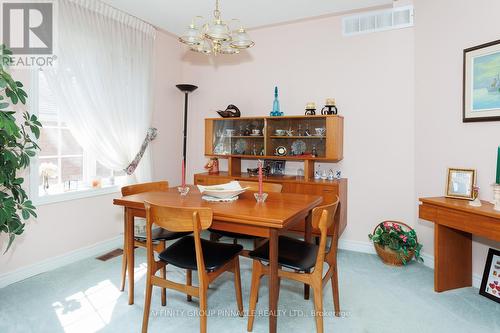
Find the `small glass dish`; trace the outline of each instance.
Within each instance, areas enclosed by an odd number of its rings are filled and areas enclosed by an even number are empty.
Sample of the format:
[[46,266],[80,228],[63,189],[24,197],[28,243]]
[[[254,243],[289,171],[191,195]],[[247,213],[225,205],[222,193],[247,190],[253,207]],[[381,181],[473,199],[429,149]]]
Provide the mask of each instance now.
[[267,199],[268,195],[267,193],[262,193],[261,195],[258,193],[254,193],[254,196],[257,202],[260,203],[264,203],[266,200]]

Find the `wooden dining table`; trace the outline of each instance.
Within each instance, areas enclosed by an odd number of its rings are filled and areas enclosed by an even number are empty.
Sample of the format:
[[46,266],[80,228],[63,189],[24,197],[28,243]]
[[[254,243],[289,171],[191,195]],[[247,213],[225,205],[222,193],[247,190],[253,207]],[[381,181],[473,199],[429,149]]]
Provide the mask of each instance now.
[[210,207],[213,211],[213,222],[211,228],[217,230],[233,232],[261,237],[269,239],[269,266],[270,270],[269,285],[269,332],[273,333],[277,332],[278,274],[278,236],[291,227],[306,219],[304,239],[310,243],[312,238],[311,213],[312,209],[320,205],[323,200],[321,196],[313,195],[286,193],[269,193],[267,200],[263,203],[257,203],[254,197],[254,193],[248,191],[240,195],[238,200],[230,202],[210,202],[203,200],[200,192],[196,187],[191,186],[190,192],[185,196],[181,196],[176,188],[171,188],[167,191],[161,192],[147,192],[114,199],[113,204],[124,207],[124,225],[125,249],[124,254],[127,259],[129,304],[133,304],[134,300],[134,217],[145,217],[144,201],[146,201],[161,205],[177,207]]

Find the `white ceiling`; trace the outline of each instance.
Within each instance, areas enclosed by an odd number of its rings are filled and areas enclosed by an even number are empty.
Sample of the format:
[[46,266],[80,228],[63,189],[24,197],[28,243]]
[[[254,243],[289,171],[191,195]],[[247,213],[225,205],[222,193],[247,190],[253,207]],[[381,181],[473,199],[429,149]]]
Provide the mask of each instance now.
[[[220,0],[220,7],[223,19],[228,20],[235,18],[241,19],[243,25],[248,28],[252,28],[306,18],[383,5],[391,4],[393,0]],[[192,17],[199,15],[206,17],[212,14],[216,0],[102,0],[114,7],[122,10],[156,26],[177,35],[181,34],[190,21]]]

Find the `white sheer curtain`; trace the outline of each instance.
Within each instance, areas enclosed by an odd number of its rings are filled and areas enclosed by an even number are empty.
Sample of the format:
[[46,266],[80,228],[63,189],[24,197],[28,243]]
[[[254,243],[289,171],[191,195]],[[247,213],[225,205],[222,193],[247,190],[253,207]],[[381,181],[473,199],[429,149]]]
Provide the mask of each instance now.
[[[116,170],[123,170],[130,164],[138,152],[151,124],[152,114],[152,76],[151,71],[155,31],[153,27],[135,18],[95,0],[59,0],[58,5],[58,45],[56,66],[46,71],[47,80],[54,93],[58,107],[71,132],[84,149],[92,154],[106,167]],[[151,158],[147,149],[135,173],[137,181],[148,181],[151,177]]]

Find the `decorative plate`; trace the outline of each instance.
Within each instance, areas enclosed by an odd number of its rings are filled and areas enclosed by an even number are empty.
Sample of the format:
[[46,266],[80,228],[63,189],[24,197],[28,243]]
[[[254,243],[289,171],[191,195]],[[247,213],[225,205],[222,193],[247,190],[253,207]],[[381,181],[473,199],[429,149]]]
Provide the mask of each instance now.
[[276,155],[281,156],[285,156],[287,154],[287,150],[286,147],[282,146],[278,146],[275,151]]
[[234,152],[239,155],[241,155],[245,154],[245,153],[247,146],[246,140],[240,139],[238,139],[235,144],[234,148]]
[[306,149],[306,145],[304,141],[300,140],[297,140],[293,142],[291,146],[292,153],[295,155],[301,155],[305,153]]

